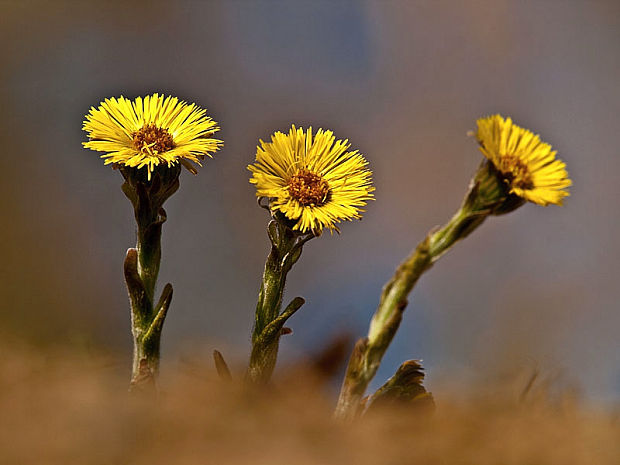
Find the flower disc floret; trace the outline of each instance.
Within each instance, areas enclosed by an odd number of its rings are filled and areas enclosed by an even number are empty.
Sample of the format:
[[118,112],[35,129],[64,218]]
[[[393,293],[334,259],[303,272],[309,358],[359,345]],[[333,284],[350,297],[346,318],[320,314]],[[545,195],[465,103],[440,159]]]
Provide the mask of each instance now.
[[291,177],[288,184],[288,189],[291,197],[304,206],[320,206],[326,203],[329,193],[329,184],[322,177],[311,172],[305,169],[302,169]]

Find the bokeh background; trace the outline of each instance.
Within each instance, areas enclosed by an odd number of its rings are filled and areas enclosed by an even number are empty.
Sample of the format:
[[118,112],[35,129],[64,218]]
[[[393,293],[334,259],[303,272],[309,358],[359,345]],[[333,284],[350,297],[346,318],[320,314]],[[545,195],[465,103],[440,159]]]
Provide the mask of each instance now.
[[131,206],[120,190],[121,176],[104,165],[95,153],[81,148],[83,114],[105,97],[163,92],[198,103],[221,124],[225,148],[194,177],[184,172],[179,192],[168,201],[160,283],[172,282],[176,290],[163,338],[163,383],[167,367],[219,347],[234,366],[245,363],[260,274],[268,249],[265,211],[257,207],[246,166],[253,161],[257,140],[295,124],[332,129],[366,155],[374,172],[377,200],[369,205],[363,221],[343,225],[341,234],[312,240],[290,277],[286,297],[304,296],[308,304],[289,322],[295,332],[282,343],[281,358],[290,364],[315,351],[343,330],[355,338],[364,334],[382,288],[399,262],[432,227],[446,221],[457,208],[481,156],[474,141],[466,136],[478,117],[498,112],[541,134],[567,163],[574,185],[563,208],[528,205],[507,216],[492,219],[438,262],[418,283],[400,329],[377,376],[375,386],[391,375],[404,359],[423,358],[429,388],[480,386],[520,370],[539,369],[551,376],[561,376],[595,403],[616,402],[620,396],[619,288],[618,117],[620,110],[620,4],[616,1],[315,1],[91,2],[0,1],[0,148],[2,223],[0,230],[0,332],[5,340],[26,341],[44,350],[55,345],[70,345],[118,354],[117,370],[129,373],[131,345],[128,306],[121,270],[125,250],[135,242]]

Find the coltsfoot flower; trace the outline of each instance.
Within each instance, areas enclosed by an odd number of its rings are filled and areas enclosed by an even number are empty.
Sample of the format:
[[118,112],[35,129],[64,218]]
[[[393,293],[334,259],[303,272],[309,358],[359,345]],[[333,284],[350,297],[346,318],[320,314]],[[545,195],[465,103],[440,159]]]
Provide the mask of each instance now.
[[205,110],[200,108],[193,103],[189,104],[175,97],[156,94],[144,97],[138,97],[132,101],[124,97],[105,99],[97,109],[91,107],[82,127],[88,134],[90,140],[83,143],[84,147],[97,151],[104,152],[105,163],[138,168],[147,167],[149,181],[154,168],[161,164],[165,164],[169,167],[179,163],[195,175],[197,171],[190,161],[200,166],[200,161],[220,148],[223,142],[211,136],[220,129],[218,124],[207,115]]
[[566,188],[572,185],[565,167],[565,163],[556,158],[556,153],[549,144],[542,141],[539,136],[526,129],[519,127],[509,118],[505,119],[498,114],[476,120],[478,129],[475,135],[480,145],[480,150],[500,174],[510,194],[514,194],[523,199],[544,206],[551,204],[561,205],[563,198],[570,195]]
[[256,162],[247,168],[253,173],[250,182],[256,185],[257,197],[269,198],[269,205],[272,212],[280,212],[287,218],[295,222],[293,229],[304,233],[310,231],[318,234],[325,228],[338,231],[336,224],[344,220],[361,219],[362,208],[367,201],[373,199],[372,173],[368,168],[368,161],[357,151],[348,151],[350,145],[347,140],[336,140],[332,131],[319,129],[314,135],[311,127],[305,131],[293,125],[287,134],[277,131],[271,138],[271,142],[260,141],[261,146],[257,147]]

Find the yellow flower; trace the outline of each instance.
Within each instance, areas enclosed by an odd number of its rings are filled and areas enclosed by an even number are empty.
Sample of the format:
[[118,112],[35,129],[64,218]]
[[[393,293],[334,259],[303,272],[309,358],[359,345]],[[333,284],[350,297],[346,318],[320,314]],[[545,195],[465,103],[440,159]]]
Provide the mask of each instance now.
[[348,151],[350,145],[347,140],[336,140],[332,131],[319,129],[313,136],[312,127],[306,131],[293,125],[288,134],[277,131],[268,143],[260,141],[261,146],[257,147],[256,162],[247,168],[253,173],[250,182],[256,185],[258,197],[269,197],[270,209],[274,212],[279,211],[287,218],[296,222],[292,229],[304,232],[311,231],[318,234],[325,228],[338,231],[336,223],[344,220],[361,219],[362,208],[367,201],[373,199],[372,174],[367,168],[368,163],[358,151]]
[[478,129],[476,136],[482,152],[501,174],[509,188],[509,192],[534,203],[545,206],[551,204],[561,205],[564,197],[568,196],[569,192],[565,189],[572,184],[565,167],[565,163],[556,158],[556,153],[549,144],[542,141],[539,136],[514,124],[510,118],[505,119],[498,114],[477,120]]
[[191,161],[199,165],[206,155],[210,156],[222,145],[222,141],[211,137],[219,128],[217,123],[207,116],[205,110],[171,96],[165,97],[157,93],[143,98],[139,97],[132,101],[124,97],[105,99],[97,109],[91,107],[82,127],[88,134],[90,141],[83,143],[84,147],[104,153],[105,164],[116,164],[138,168],[147,167],[149,180],[155,167],[165,163],[169,167],[179,162],[191,172],[195,174],[197,170],[188,162]]

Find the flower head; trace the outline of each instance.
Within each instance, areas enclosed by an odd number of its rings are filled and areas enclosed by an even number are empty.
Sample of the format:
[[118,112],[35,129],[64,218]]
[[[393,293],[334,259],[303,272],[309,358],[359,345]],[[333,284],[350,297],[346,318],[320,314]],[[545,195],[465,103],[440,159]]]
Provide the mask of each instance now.
[[218,124],[207,115],[205,110],[171,96],[165,97],[156,93],[145,97],[138,97],[132,101],[124,97],[105,99],[97,109],[91,107],[82,127],[88,134],[90,140],[83,143],[84,147],[106,153],[101,157],[105,159],[105,164],[116,164],[129,167],[147,168],[149,180],[155,167],[165,163],[168,167],[180,163],[191,172],[195,174],[196,170],[190,161],[200,165],[200,161],[214,152],[222,145],[222,141],[212,138],[213,134],[219,130]]
[[477,121],[478,129],[475,135],[480,145],[480,149],[487,159],[492,163],[507,185],[508,192],[521,198],[543,206],[551,204],[561,205],[563,198],[570,195],[566,188],[572,184],[565,167],[565,163],[556,158],[556,153],[549,144],[542,141],[539,136],[514,124],[510,118],[505,119],[499,115],[488,116]]
[[350,145],[347,140],[336,140],[332,131],[319,129],[314,135],[311,127],[305,131],[293,125],[287,134],[277,131],[271,138],[271,142],[260,141],[261,146],[257,147],[256,162],[247,168],[253,173],[250,182],[256,185],[258,197],[268,197],[271,212],[281,212],[287,219],[295,221],[294,230],[319,233],[325,228],[337,231],[336,222],[361,218],[362,207],[373,198],[371,171],[367,169],[368,163],[358,151],[348,151]]

